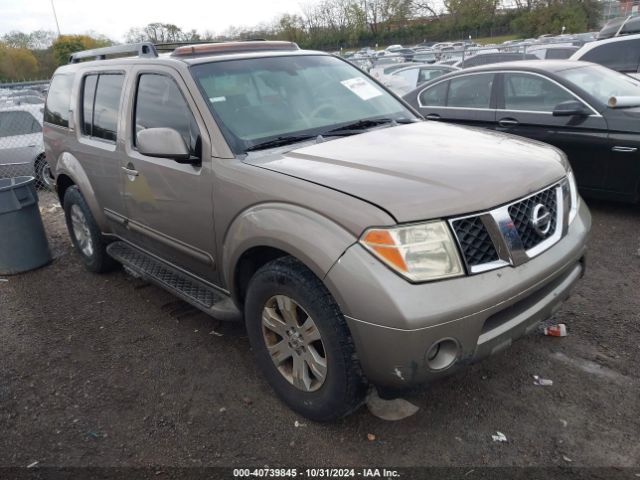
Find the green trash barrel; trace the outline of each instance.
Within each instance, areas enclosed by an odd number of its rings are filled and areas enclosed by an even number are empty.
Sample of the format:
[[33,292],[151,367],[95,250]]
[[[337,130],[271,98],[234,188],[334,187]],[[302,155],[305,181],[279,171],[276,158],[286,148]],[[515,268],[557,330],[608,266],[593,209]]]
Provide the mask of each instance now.
[[51,255],[46,235],[38,206],[38,198],[33,177],[22,176],[13,178],[0,179],[0,275],[7,275],[23,272],[37,268],[47,264],[51,261]]

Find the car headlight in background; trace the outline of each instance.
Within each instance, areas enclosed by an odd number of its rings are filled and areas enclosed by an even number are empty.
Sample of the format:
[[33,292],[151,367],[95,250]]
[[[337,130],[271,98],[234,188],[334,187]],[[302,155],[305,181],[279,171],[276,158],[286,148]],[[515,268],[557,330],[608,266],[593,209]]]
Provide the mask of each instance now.
[[425,223],[391,228],[371,228],[364,232],[359,242],[375,256],[392,269],[412,282],[418,282],[441,279],[463,275],[464,271],[458,253],[454,240],[445,222],[441,221],[433,221]]
[[569,171],[567,175],[567,179],[569,184],[570,196],[570,208],[568,220],[569,224],[573,221],[577,214],[579,206],[580,196],[579,198],[575,177],[573,171]]

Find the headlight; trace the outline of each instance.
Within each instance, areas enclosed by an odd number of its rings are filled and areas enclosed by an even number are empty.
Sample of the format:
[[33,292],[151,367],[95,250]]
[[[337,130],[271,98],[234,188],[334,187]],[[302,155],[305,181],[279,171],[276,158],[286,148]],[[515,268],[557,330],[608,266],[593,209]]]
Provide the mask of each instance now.
[[575,177],[571,170],[567,175],[568,183],[569,181],[570,199],[569,224],[573,221],[576,216],[578,211],[580,198],[578,192]]
[[374,228],[365,231],[359,242],[385,264],[409,280],[415,282],[427,281],[463,275],[464,271],[452,236],[444,221],[434,221],[402,227],[380,229]]

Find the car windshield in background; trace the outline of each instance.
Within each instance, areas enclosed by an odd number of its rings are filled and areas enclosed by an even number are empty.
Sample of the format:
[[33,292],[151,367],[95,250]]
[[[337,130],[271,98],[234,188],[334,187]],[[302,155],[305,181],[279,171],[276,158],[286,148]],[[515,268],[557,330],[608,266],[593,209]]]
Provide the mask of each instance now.
[[370,80],[360,70],[333,56],[313,56],[296,56],[235,60],[200,64],[192,66],[192,73],[205,97],[210,108],[237,154],[260,144],[268,145],[271,140],[285,144],[287,139],[294,140],[325,133],[361,120],[387,119],[401,121],[416,117],[394,97]]
[[624,74],[609,69],[605,67],[593,65],[585,67],[573,68],[557,72],[557,75],[572,83],[577,87],[585,91],[602,103],[606,105],[612,96],[631,96],[635,97],[640,96],[640,82]]

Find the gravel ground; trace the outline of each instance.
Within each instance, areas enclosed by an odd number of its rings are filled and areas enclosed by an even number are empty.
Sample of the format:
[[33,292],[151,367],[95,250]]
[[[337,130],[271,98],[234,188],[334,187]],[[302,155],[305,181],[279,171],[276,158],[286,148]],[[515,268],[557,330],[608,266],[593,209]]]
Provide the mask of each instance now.
[[[421,408],[416,415],[400,422],[385,422],[363,408],[343,421],[328,425],[314,424],[298,417],[278,401],[254,368],[245,333],[239,325],[221,323],[201,313],[162,290],[133,279],[121,270],[103,276],[86,272],[71,247],[55,196],[46,194],[40,203],[55,259],[50,266],[0,281],[0,466],[26,466],[38,460],[40,466],[357,466],[619,466],[640,473],[640,291],[640,207],[590,202],[594,219],[586,276],[554,320],[568,324],[569,335],[561,339],[532,334],[501,353],[436,384],[409,392],[405,398]],[[534,386],[533,374],[554,380],[553,386]],[[491,441],[497,430],[507,435],[506,444]]]

